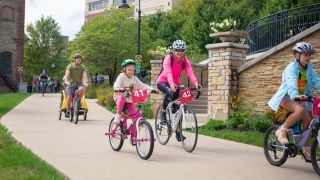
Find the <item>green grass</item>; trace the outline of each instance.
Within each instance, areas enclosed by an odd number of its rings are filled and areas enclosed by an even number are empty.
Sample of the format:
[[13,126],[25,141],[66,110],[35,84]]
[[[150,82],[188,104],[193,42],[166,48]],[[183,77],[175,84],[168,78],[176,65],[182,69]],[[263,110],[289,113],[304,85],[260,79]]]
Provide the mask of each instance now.
[[259,132],[251,131],[241,131],[223,130],[216,131],[212,130],[207,130],[199,128],[199,134],[218,138],[225,139],[237,142],[248,144],[260,147],[263,147],[263,142],[264,134]]
[[[1,179],[65,179],[57,172],[50,166],[40,159],[29,150],[14,140],[6,128],[0,125],[0,175]],[[14,107],[24,100],[26,98],[32,94],[30,94],[7,93],[9,94],[0,94],[0,118]]]

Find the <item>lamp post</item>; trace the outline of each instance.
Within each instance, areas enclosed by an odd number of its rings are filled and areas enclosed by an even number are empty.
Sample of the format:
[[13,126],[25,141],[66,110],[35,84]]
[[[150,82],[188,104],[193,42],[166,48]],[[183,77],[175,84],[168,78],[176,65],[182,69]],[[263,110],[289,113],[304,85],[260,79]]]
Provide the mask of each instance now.
[[54,76],[54,72],[55,64],[53,62],[51,66],[53,70],[52,75],[53,78]]
[[[141,24],[141,13],[140,0],[138,0],[138,29],[137,46],[137,55],[135,56],[136,64],[137,62],[136,67],[136,73],[138,78],[141,79],[141,72],[140,67],[141,69],[141,64],[142,58],[140,50],[140,40]],[[129,8],[129,6],[126,2],[126,0],[123,0],[121,6],[120,4],[119,8]]]

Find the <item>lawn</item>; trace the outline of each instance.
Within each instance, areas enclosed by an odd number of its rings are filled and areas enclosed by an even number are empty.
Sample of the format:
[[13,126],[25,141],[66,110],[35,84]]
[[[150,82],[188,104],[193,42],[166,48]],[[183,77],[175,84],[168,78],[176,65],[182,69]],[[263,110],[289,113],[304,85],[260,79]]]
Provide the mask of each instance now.
[[199,128],[199,134],[218,138],[225,139],[238,142],[252,145],[260,147],[263,147],[263,142],[264,134],[259,132],[253,131],[241,131],[223,130],[209,130]]
[[[0,125],[0,179],[66,179],[49,165],[40,159],[34,154],[12,138],[10,134],[4,126]],[[9,111],[32,94],[8,93],[6,94],[0,94],[0,118]]]

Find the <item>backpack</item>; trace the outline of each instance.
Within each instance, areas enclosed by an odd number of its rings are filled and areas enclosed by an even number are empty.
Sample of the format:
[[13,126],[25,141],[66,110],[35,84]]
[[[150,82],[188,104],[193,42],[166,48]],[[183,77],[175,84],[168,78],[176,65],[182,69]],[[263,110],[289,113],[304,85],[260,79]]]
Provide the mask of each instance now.
[[[171,65],[172,68],[174,61],[174,55],[170,55]],[[162,62],[162,67],[161,65],[162,68],[158,76],[159,77],[163,70],[163,66],[164,60]],[[185,62],[186,61],[182,62],[182,71],[185,67]]]

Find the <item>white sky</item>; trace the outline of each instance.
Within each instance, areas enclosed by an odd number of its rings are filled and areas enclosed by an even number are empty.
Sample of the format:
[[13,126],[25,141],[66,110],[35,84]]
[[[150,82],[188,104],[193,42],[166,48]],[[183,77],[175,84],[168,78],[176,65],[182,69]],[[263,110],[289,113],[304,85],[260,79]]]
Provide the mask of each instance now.
[[73,40],[76,33],[80,31],[80,29],[84,22],[85,16],[85,0],[26,0],[25,19],[25,25],[32,23],[34,24],[42,15],[47,16],[52,16],[61,28],[62,35],[69,36],[69,40]]

